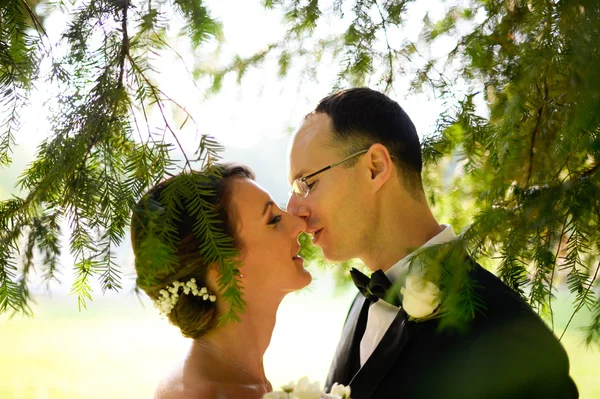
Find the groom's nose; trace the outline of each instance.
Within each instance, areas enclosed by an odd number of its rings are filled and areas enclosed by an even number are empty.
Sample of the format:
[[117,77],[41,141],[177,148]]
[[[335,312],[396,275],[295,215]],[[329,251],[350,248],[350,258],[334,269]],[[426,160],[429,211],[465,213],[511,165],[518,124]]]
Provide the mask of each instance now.
[[286,207],[287,211],[288,212],[294,215],[302,218],[306,220],[310,214],[308,207],[304,205],[302,200],[295,194],[291,194]]

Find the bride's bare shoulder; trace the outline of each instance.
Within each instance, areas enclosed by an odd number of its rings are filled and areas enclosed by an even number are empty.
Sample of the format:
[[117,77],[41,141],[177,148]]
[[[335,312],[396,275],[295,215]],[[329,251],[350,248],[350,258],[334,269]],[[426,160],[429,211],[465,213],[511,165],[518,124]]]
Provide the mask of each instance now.
[[218,386],[213,383],[199,381],[193,384],[185,384],[172,381],[165,381],[158,386],[153,399],[217,399],[222,397],[219,392]]

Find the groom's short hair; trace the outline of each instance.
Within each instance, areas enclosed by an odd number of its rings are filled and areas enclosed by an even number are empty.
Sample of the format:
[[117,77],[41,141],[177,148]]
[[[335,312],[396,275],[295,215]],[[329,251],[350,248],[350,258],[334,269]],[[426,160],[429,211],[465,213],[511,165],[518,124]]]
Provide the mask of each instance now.
[[380,92],[367,88],[353,88],[336,92],[322,99],[314,110],[315,113],[325,113],[330,117],[334,136],[332,147],[340,150],[344,155],[348,155],[377,143],[384,145],[393,157],[396,164],[401,170],[403,179],[409,188],[422,191],[421,173],[422,169],[422,159],[420,143],[415,127],[410,118],[397,102]]

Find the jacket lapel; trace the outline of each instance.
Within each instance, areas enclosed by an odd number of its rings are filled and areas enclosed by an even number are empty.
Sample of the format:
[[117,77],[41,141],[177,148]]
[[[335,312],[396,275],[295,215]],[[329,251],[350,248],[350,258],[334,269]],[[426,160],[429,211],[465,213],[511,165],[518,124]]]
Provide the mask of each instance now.
[[406,346],[407,342],[419,332],[423,327],[425,323],[420,323],[410,322],[404,309],[400,308],[397,315],[370,357],[350,382],[352,397],[363,399],[371,398],[381,382]]
[[363,295],[359,294],[355,300],[348,315],[336,353],[330,369],[325,386],[329,389],[333,383],[339,383],[347,386],[355,373],[360,367],[360,360],[355,356],[359,356],[359,349],[360,341],[364,333],[370,302]]

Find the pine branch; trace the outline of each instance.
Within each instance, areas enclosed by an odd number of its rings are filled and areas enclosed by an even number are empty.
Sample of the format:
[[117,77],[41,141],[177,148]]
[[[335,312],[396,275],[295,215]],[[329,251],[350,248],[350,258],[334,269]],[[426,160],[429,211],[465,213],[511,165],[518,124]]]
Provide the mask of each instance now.
[[[552,283],[554,282],[555,274],[557,267],[556,265],[561,248],[562,241],[565,231],[567,225],[568,219],[566,216],[562,225],[561,231],[558,237],[558,241],[555,255],[554,256],[554,266],[552,270],[550,281]],[[554,315],[552,305],[552,292],[553,284],[550,284],[549,289],[549,304],[551,319],[551,323],[552,331],[554,331]]]
[[204,98],[205,99],[209,98],[206,95],[200,91],[200,89],[197,84],[195,79],[193,77],[192,73],[189,69],[185,61],[179,52],[176,50],[169,44],[153,29],[153,30],[158,41],[167,48],[175,54],[180,61],[180,62],[184,67],[192,83]]
[[133,58],[129,54],[127,57],[133,68],[139,75],[148,86],[150,89],[154,100],[158,107],[165,125],[165,129],[169,131],[176,142],[178,146],[182,153],[185,160],[185,166],[191,171],[193,170],[189,159],[187,156],[186,152],[174,131],[171,127],[165,115],[161,99],[159,95],[159,90],[148,79]]
[[585,292],[584,298],[579,301],[579,303],[569,319],[558,341],[562,340],[563,337],[574,317],[581,309],[586,303],[586,299],[591,292],[592,287],[598,276],[600,268],[600,262],[598,262],[593,276],[590,280]]
[[219,320],[219,324],[232,320],[239,321],[239,313],[243,311],[245,303],[241,296],[241,285],[237,277],[239,273],[239,263],[233,260],[238,254],[233,244],[233,240],[222,232],[216,217],[216,211],[213,206],[201,200],[202,194],[198,188],[198,184],[192,180],[188,186],[191,194],[188,207],[191,216],[195,218],[194,231],[196,237],[202,237],[203,241],[200,248],[200,252],[208,264],[214,263],[218,264],[218,283],[220,290],[224,292],[224,296],[230,304],[230,311]]
[[389,69],[389,76],[385,79],[386,84],[384,92],[388,92],[394,80],[393,75],[393,63],[392,50],[389,42],[387,26],[386,25],[386,19],[383,14],[381,7],[378,1],[375,1],[379,14],[381,18],[381,26],[384,32],[385,39],[387,50],[387,58]]
[[33,22],[34,23],[34,27],[36,31],[40,36],[43,35],[47,37],[47,34],[42,24],[37,17],[37,16],[30,7],[28,3],[24,0],[20,0],[22,6],[26,11],[29,16]]
[[525,181],[527,186],[529,186],[531,176],[533,167],[536,138],[537,137],[542,120],[543,111],[545,110],[543,105],[538,108],[536,124],[531,136],[531,142],[529,154],[529,164],[528,168],[527,177]]
[[121,27],[122,31],[122,41],[121,50],[119,58],[119,68],[118,87],[123,89],[123,82],[125,65],[125,61],[129,53],[130,43],[127,28],[127,14],[129,6],[130,5],[129,0],[121,0],[123,4],[122,7],[123,8],[122,15]]
[[593,167],[583,172],[578,180],[581,181],[588,178],[592,177],[600,168],[600,163],[596,163]]

